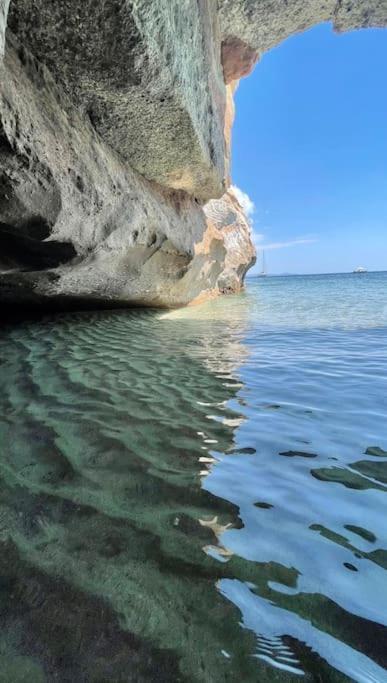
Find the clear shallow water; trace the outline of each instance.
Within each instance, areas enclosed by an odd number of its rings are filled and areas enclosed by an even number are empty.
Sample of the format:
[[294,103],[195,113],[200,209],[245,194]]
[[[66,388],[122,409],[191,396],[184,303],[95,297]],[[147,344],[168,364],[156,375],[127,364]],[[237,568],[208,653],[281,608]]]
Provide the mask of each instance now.
[[387,561],[387,343],[387,274],[272,278],[249,281],[246,294],[167,314],[147,311],[74,314],[3,327],[0,340],[0,545],[0,670],[7,681],[297,681],[386,681]]

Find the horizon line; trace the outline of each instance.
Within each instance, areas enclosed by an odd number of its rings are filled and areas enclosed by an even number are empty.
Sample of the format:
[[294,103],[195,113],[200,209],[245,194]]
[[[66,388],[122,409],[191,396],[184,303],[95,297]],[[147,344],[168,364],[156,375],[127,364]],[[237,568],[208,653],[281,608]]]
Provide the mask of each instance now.
[[[297,276],[303,276],[326,275],[333,275],[354,274],[358,274],[353,271],[330,271],[326,272],[304,273],[299,272],[295,273],[288,272],[276,273],[267,273],[264,277],[274,277]],[[386,273],[387,269],[383,270],[376,269],[378,270],[368,270],[363,274],[365,275],[371,273]],[[246,273],[246,279],[251,278],[262,278],[262,275],[258,273],[256,274]]]

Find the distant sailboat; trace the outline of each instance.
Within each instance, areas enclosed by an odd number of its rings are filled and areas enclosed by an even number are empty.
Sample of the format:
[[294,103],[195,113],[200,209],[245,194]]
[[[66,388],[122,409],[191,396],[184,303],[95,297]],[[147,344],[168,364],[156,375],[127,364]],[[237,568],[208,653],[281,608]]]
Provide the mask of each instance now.
[[360,266],[353,270],[353,273],[367,273],[367,269],[361,266]]
[[263,249],[262,252],[262,257],[261,270],[258,274],[259,277],[266,277],[267,275],[267,271],[266,264],[265,253]]

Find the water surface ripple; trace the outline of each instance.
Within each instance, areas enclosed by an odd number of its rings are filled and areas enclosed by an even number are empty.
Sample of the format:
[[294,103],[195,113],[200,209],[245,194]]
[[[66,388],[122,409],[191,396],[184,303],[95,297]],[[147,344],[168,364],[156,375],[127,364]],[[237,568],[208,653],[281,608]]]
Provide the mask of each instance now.
[[0,341],[0,616],[0,680],[12,682],[203,681],[335,681],[387,682],[387,527],[386,523],[387,481],[387,274],[251,279],[246,294],[175,312],[124,311],[69,314],[2,326]]

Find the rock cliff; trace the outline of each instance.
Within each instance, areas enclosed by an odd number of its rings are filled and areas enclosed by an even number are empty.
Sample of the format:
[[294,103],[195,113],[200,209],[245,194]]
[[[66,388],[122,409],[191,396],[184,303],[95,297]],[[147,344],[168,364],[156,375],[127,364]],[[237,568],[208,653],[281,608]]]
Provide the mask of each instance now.
[[387,23],[386,0],[341,1],[215,0],[70,0],[50,4],[45,0],[0,0],[0,303],[5,304],[49,304],[55,307],[84,304],[170,306],[182,305],[224,292],[238,291],[254,258],[249,226],[236,199],[228,190],[230,182],[230,140],[233,115],[233,92],[239,79],[249,73],[262,53],[287,36],[320,21],[331,20],[337,30]]

